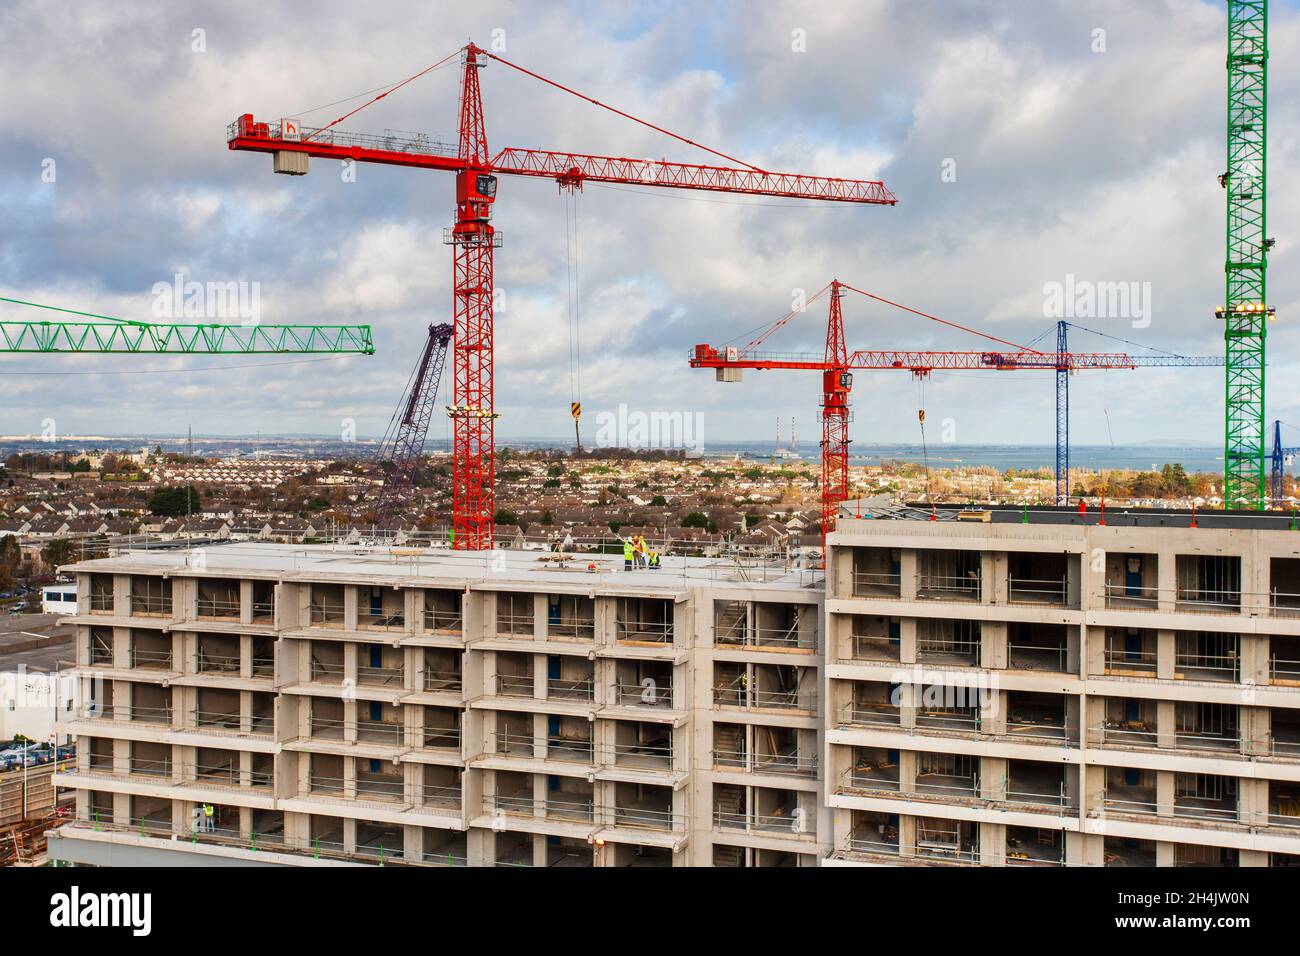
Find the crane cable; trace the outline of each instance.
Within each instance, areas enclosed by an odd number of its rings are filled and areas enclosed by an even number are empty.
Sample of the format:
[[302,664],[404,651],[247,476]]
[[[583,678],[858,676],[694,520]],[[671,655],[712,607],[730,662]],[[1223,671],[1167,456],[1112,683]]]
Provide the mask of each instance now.
[[925,433],[925,403],[924,399],[925,383],[924,377],[918,377],[917,381],[918,399],[918,417],[923,457],[923,464],[925,479],[926,496],[928,501],[932,498],[931,489],[931,479],[928,461],[928,451]]
[[578,266],[579,256],[578,209],[576,191],[569,189],[567,197],[560,193],[565,209],[565,234],[566,286],[569,332],[570,383],[571,411],[575,429],[575,451],[581,451],[580,432],[579,428],[582,406],[580,321],[578,297]]

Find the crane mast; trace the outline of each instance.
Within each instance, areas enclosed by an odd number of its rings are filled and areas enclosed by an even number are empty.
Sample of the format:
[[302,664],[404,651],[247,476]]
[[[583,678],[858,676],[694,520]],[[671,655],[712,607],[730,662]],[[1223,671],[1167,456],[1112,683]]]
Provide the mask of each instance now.
[[1227,170],[1219,179],[1226,192],[1227,213],[1224,305],[1216,313],[1225,322],[1225,508],[1239,505],[1260,509],[1267,506],[1264,403],[1266,326],[1274,314],[1266,299],[1267,253],[1272,244],[1266,230],[1267,0],[1228,0],[1228,49]]

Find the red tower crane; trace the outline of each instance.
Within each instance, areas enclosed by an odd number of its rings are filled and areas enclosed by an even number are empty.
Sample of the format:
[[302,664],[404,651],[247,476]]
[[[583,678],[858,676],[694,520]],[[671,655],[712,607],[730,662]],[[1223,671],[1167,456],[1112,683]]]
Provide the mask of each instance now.
[[[447,411],[453,421],[453,538],[455,547],[476,550],[492,547],[494,504],[493,273],[493,251],[502,241],[490,221],[499,175],[547,178],[568,190],[581,189],[586,181],[879,205],[896,205],[896,197],[880,182],[766,171],[585,96],[471,43],[464,47],[458,145],[440,145],[422,136],[407,137],[354,134],[334,129],[339,122],[451,60],[455,53],[389,89],[322,128],[306,128],[290,118],[274,124],[257,121],[246,112],[227,128],[229,149],[272,153],[276,173],[305,175],[310,157],[367,162],[447,171],[456,174],[456,220],[443,239],[454,248],[453,400]],[[699,165],[533,149],[509,148],[490,154],[478,73],[489,59],[691,146],[700,148],[736,166]]]
[[[988,371],[1114,369],[1137,367],[1133,359],[1125,353],[1077,353],[1034,350],[931,316],[854,287],[835,279],[810,299],[809,303],[830,292],[825,354],[764,352],[757,347],[803,310],[794,310],[767,328],[743,348],[719,348],[706,344],[697,344],[688,359],[692,368],[716,368],[718,381],[739,381],[741,369],[787,369],[817,371],[822,373],[822,525],[824,549],[825,536],[834,530],[839,506],[848,496],[849,422],[853,369],[904,370],[921,379],[938,370],[984,370]],[[972,332],[1009,347],[1010,351],[943,351],[861,350],[849,353],[846,347],[841,300],[847,290],[966,332]]]

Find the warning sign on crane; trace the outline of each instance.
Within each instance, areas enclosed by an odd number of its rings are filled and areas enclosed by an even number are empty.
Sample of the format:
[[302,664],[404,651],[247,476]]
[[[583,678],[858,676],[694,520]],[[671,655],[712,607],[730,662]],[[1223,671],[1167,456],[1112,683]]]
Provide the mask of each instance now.
[[292,118],[283,118],[281,121],[281,139],[288,141],[297,142],[301,141],[301,128],[299,120]]
[[582,407],[580,402],[571,402],[571,415],[575,421],[581,418]]

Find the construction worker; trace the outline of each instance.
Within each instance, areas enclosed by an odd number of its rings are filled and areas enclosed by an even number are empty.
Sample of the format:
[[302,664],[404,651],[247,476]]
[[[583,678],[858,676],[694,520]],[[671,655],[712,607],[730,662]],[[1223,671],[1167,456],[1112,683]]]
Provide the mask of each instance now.
[[634,544],[631,538],[623,538],[623,554],[625,562],[625,571],[631,571],[634,557]]
[[646,559],[646,547],[644,539],[639,533],[633,537],[635,562],[638,567],[645,567]]
[[209,804],[204,804],[203,808],[204,818],[204,830],[211,832],[215,830],[215,821],[214,817],[215,809],[213,805]]
[[653,550],[650,550],[648,556],[648,565],[650,569],[659,569],[659,556],[657,552]]

